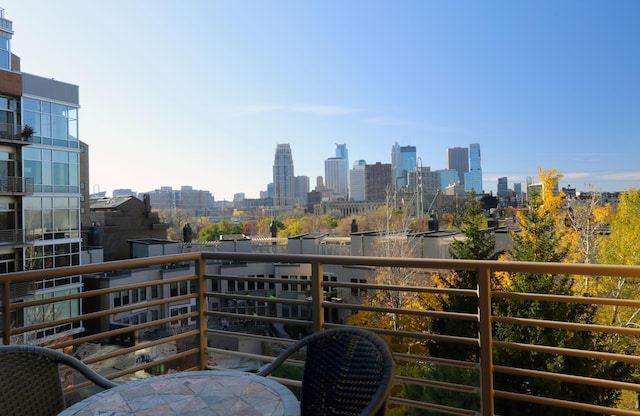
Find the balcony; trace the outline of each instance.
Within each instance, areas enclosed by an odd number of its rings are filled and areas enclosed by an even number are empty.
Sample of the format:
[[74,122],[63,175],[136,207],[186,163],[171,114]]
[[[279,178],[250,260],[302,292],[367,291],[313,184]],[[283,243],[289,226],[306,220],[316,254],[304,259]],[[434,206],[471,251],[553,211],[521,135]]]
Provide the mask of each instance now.
[[12,123],[8,123],[0,122],[0,143],[8,144],[16,146],[22,146],[32,144],[32,140],[31,140],[29,135],[25,134],[20,130],[21,126]]
[[[640,361],[634,350],[640,330],[632,325],[617,326],[531,318],[496,312],[494,306],[507,299],[534,305],[546,303],[553,305],[584,304],[606,309],[640,310],[640,302],[635,296],[611,298],[564,296],[555,294],[506,292],[491,286],[492,278],[501,273],[551,274],[578,278],[614,276],[634,280],[640,277],[640,267],[570,264],[385,258],[373,257],[201,252],[1,275],[0,280],[0,335],[4,343],[38,343],[73,353],[105,376],[118,382],[173,371],[220,369],[252,371],[272,359],[285,346],[304,333],[342,325],[368,326],[388,341],[394,351],[396,375],[389,406],[400,414],[405,410],[457,415],[492,415],[503,405],[529,409],[540,405],[552,414],[639,415],[634,403],[640,388],[631,376],[609,371],[606,377],[593,377],[565,371],[562,363],[571,362],[573,368],[614,367],[616,362],[635,367]],[[605,352],[588,345],[576,346],[504,341],[495,336],[498,329],[508,327],[514,331],[565,331],[567,338],[590,334],[616,341],[627,339],[630,346]],[[477,275],[478,286],[469,290],[438,288],[427,278],[436,271],[469,270]],[[617,404],[603,405],[563,392],[570,385],[594,392],[604,390],[622,398]],[[468,298],[477,311],[441,311],[431,305],[435,296]],[[476,336],[459,336],[431,331],[428,324],[437,318],[444,323],[467,323],[476,330]],[[474,351],[474,359],[463,360],[429,354],[429,343]],[[391,271],[410,277],[385,284],[364,277]],[[277,375],[277,380],[295,389],[300,386],[295,376],[299,361],[291,362],[292,373]],[[503,353],[520,354],[532,361],[507,365],[493,361]],[[523,388],[540,382],[559,387],[557,394],[542,395]],[[67,386],[67,393],[80,395],[89,383],[78,381]],[[261,274],[265,264],[276,265],[277,274]],[[542,355],[553,365],[533,366]],[[82,276],[83,290],[68,290],[78,286],[77,276]],[[34,288],[28,292],[15,291],[18,285]],[[504,382],[510,380],[517,388],[512,389]],[[400,302],[414,296],[417,302]],[[366,299],[388,299],[384,303]],[[438,373],[438,378],[424,376]]]
[[34,187],[33,178],[20,177],[14,176],[5,176],[0,178],[0,195],[18,195],[22,196],[32,194],[34,191]]

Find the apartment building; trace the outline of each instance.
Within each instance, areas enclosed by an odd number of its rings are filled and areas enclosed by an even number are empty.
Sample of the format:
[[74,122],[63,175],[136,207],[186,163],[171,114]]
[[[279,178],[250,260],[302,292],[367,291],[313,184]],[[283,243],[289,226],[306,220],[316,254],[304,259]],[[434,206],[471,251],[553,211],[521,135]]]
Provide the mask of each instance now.
[[[82,242],[80,214],[81,198],[80,161],[83,148],[80,143],[78,123],[79,93],[78,86],[53,79],[21,72],[20,58],[11,52],[11,41],[14,34],[12,21],[6,19],[4,10],[0,10],[0,219],[0,273],[71,266],[80,264],[80,254]],[[23,286],[11,293],[13,301],[42,299],[78,293],[83,286],[80,275],[58,279],[47,280]],[[12,325],[21,326],[77,315],[81,306],[79,300],[71,300],[26,309],[24,313],[11,317]],[[51,340],[63,338],[82,331],[82,321],[18,336],[12,342],[45,344]]]

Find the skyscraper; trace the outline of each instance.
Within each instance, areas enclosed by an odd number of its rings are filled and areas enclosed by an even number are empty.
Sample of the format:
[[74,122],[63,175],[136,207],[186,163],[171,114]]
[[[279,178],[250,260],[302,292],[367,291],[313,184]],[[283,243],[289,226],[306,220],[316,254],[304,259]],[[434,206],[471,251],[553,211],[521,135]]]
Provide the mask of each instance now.
[[346,199],[348,196],[348,151],[345,144],[337,144],[336,153],[336,157],[327,159],[325,161],[325,186],[333,192],[334,196],[341,197]]
[[393,185],[393,179],[392,164],[384,164],[378,162],[372,165],[368,164],[365,167],[365,192],[366,200],[374,202],[377,201],[385,201],[390,197],[392,197]]
[[464,174],[469,171],[469,149],[461,147],[455,147],[446,149],[447,169],[454,170],[458,171],[458,178],[460,184],[464,184]]
[[353,167],[349,173],[350,184],[349,197],[350,200],[358,201],[362,201],[366,200],[365,187],[365,170],[366,160],[358,160],[353,162]]
[[342,197],[346,198],[348,193],[347,184],[347,175],[346,160],[341,158],[330,158],[325,160],[324,164],[325,166],[325,187],[332,191],[333,195],[337,197]]
[[273,172],[274,196],[274,206],[281,207],[294,206],[295,184],[294,168],[290,144],[286,144],[277,144],[274,161]]
[[410,173],[416,170],[416,146],[401,146],[396,142],[392,148],[392,166],[394,178],[394,186],[396,190],[408,185],[408,178]]
[[483,192],[483,182],[481,164],[480,144],[475,143],[470,145],[469,152],[469,157],[470,171],[464,174],[464,180],[465,192],[471,192],[473,189],[477,195]]
[[305,206],[307,203],[307,195],[310,190],[310,181],[308,176],[295,176],[295,190],[294,194],[295,202],[296,206]]

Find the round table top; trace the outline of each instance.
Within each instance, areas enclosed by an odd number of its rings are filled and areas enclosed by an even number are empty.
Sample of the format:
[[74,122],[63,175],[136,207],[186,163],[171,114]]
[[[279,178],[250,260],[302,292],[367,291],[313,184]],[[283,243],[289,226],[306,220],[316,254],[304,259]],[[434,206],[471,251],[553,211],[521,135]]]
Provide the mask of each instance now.
[[300,414],[299,404],[294,394],[285,386],[273,380],[250,373],[227,371],[210,370],[206,371],[189,371],[147,378],[120,385],[89,397],[64,410],[59,416],[87,416],[104,415],[115,416],[134,415],[138,416],[147,415],[162,416],[185,415],[219,415],[229,416],[233,415],[252,416],[276,415],[287,416]]

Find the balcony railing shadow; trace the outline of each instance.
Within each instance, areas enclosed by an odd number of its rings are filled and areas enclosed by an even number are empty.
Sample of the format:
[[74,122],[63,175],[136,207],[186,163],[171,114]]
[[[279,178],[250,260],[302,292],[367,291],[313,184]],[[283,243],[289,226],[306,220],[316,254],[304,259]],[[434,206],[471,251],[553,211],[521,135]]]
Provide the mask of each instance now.
[[[496,403],[515,403],[523,409],[539,407],[562,409],[566,414],[599,414],[638,415],[637,410],[625,401],[614,400],[608,405],[562,394],[544,396],[521,388],[541,382],[559,386],[577,386],[594,392],[605,391],[616,398],[635,398],[640,388],[629,373],[610,371],[605,378],[565,372],[560,363],[571,361],[575,369],[583,365],[613,368],[615,362],[634,367],[640,362],[633,346],[640,330],[632,326],[600,325],[567,320],[538,319],[499,313],[491,308],[506,299],[535,304],[581,304],[604,308],[624,308],[640,311],[640,301],[635,299],[564,296],[546,293],[513,293],[491,286],[497,273],[528,273],[583,277],[621,276],[631,280],[640,278],[640,267],[569,264],[336,256],[314,256],[293,254],[202,252],[7,274],[0,276],[1,321],[0,332],[4,344],[26,343],[44,345],[71,353],[110,379],[120,382],[175,371],[222,369],[253,371],[275,358],[282,349],[305,334],[342,325],[356,325],[371,328],[391,345],[396,363],[395,385],[388,406],[430,414],[489,415],[496,413]],[[631,340],[628,347],[603,351],[590,345],[549,345],[541,343],[512,342],[496,337],[497,328],[509,327],[512,331],[565,331],[568,337],[587,333],[612,340]],[[431,280],[432,273],[469,270],[477,277],[477,287],[466,289],[439,288]],[[504,351],[528,357],[550,357],[555,366],[537,367],[528,362],[507,364],[495,361]],[[461,297],[472,301],[472,311],[442,311],[432,299]],[[274,376],[295,391],[302,361],[292,360],[288,370]],[[472,336],[456,335],[450,331],[434,332],[432,322],[437,319],[446,324],[461,323],[474,331]],[[374,278],[387,271],[410,271],[413,278],[382,284]],[[90,383],[81,380],[66,380],[68,393],[79,399]],[[442,345],[450,353],[439,356],[429,353],[431,344]],[[468,359],[455,358],[454,350],[472,351]],[[519,388],[510,389],[504,380],[512,380]],[[263,272],[275,268],[283,272]]]

